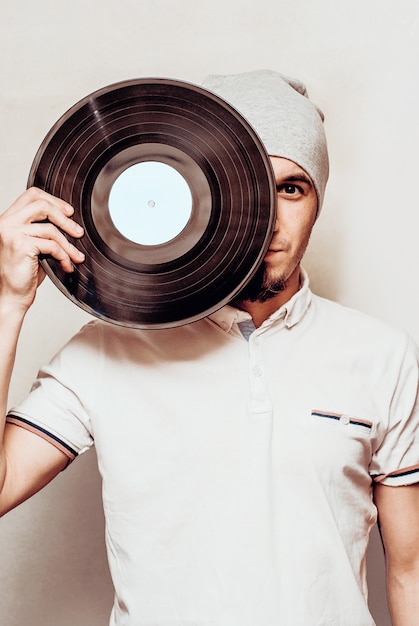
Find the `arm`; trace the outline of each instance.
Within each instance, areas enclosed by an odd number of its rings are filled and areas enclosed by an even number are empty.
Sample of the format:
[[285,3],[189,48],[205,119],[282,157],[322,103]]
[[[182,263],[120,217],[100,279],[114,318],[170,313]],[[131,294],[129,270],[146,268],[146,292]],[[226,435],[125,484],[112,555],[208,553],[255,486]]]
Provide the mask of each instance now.
[[66,238],[59,229],[74,237],[80,237],[83,233],[79,226],[70,218],[74,210],[66,203],[40,190],[32,188],[26,191],[0,217],[0,514],[2,514],[40,489],[65,466],[67,460],[64,455],[39,437],[15,426],[5,425],[9,387],[13,369],[18,339],[24,318],[35,298],[37,288],[45,276],[39,262],[39,254],[51,255],[59,261],[64,271],[71,272],[74,264],[83,261],[83,256]]
[[394,626],[416,626],[418,622],[419,610],[419,484],[407,486],[391,487],[386,485],[376,484],[374,491],[374,497],[378,512],[378,519],[385,552],[387,568],[387,582],[389,607]]

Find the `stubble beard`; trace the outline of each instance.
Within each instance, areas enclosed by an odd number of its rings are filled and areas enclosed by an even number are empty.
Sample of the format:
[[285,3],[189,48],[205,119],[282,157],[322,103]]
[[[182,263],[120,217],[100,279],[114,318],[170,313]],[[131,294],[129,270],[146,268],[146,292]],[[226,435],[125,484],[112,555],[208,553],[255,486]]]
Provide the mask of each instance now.
[[[240,304],[245,302],[264,303],[274,298],[288,287],[288,280],[292,274],[292,267],[297,268],[300,264],[310,239],[311,232],[311,228],[307,235],[301,243],[295,254],[289,259],[289,263],[284,267],[282,272],[274,269],[264,260],[249,282],[239,293],[231,303],[240,309]],[[286,240],[281,240],[277,242],[279,247],[285,251],[289,251]]]
[[249,282],[239,293],[234,299],[232,304],[236,306],[246,301],[261,303],[263,303],[273,298],[283,291],[284,291],[287,285],[287,281],[282,276],[272,276],[269,271],[265,262],[263,262]]

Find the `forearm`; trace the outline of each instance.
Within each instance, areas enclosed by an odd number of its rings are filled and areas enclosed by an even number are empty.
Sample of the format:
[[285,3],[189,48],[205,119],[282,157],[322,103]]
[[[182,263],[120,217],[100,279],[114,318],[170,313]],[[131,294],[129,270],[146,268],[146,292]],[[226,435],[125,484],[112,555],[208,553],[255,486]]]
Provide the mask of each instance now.
[[0,490],[3,485],[5,472],[5,467],[3,449],[3,440],[5,421],[8,405],[8,396],[10,383],[14,365],[17,345],[20,332],[25,314],[25,312],[15,307],[10,303],[0,299],[0,447]]
[[[0,298],[0,419],[4,419],[7,409],[8,395],[9,387],[14,365],[17,345],[24,317],[26,312]],[[3,429],[3,420],[1,427]]]
[[393,626],[417,626],[419,617],[419,563],[416,568],[412,568],[407,572],[402,572],[398,573],[389,568],[388,577],[388,597],[389,605]]

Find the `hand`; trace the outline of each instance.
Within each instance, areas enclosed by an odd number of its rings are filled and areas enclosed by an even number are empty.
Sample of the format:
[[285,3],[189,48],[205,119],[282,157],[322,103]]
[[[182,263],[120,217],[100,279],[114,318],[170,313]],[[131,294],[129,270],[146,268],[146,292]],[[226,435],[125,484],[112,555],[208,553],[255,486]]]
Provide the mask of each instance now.
[[75,211],[69,204],[37,188],[29,188],[0,216],[0,297],[2,302],[10,302],[26,311],[33,302],[37,288],[46,275],[39,263],[39,255],[49,255],[59,261],[64,272],[73,272],[73,264],[81,263],[85,256],[68,241],[63,232],[76,239],[83,235],[83,230],[71,217]]

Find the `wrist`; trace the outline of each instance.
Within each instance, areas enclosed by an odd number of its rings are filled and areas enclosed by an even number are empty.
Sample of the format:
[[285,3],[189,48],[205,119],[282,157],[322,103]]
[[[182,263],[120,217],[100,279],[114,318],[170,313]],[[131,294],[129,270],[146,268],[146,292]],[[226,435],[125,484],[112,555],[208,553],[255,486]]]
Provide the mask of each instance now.
[[29,308],[25,303],[18,299],[8,298],[0,298],[0,329],[7,327],[11,329],[15,327],[19,329]]

